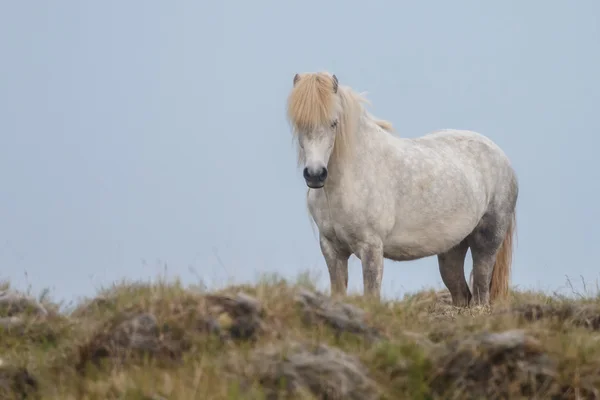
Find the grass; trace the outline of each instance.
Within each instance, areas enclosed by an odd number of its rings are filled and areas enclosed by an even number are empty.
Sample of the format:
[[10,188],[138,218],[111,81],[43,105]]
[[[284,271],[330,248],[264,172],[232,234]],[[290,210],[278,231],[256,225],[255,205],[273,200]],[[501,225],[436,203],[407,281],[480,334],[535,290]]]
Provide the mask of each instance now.
[[[569,299],[533,292],[513,291],[509,304],[491,308],[457,309],[448,304],[447,294],[426,290],[397,301],[376,302],[356,295],[337,300],[363,310],[365,315],[332,306],[328,297],[317,297],[323,304],[313,309],[298,300],[303,290],[317,291],[308,278],[292,283],[274,277],[254,285],[235,285],[211,293],[175,282],[148,284],[122,282],[99,292],[97,296],[63,312],[46,297],[43,301],[50,314],[44,317],[28,316],[20,327],[0,329],[0,390],[17,398],[66,399],[257,399],[275,398],[384,399],[552,398],[556,399],[597,398],[600,378],[600,301],[594,297]],[[235,298],[240,291],[257,300],[258,305],[243,297]],[[146,313],[136,324],[127,325],[128,319]],[[496,336],[486,334],[504,332],[508,334]],[[144,339],[146,332],[153,339]]]

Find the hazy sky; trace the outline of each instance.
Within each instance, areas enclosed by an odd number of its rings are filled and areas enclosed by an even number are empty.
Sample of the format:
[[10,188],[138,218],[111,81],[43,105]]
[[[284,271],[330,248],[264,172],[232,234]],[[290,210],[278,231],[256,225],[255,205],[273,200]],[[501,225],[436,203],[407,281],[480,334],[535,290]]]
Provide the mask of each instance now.
[[[595,249],[600,239],[600,161],[593,160],[600,144],[600,4],[597,0],[462,2],[336,1],[101,1],[2,1],[0,8],[0,276],[19,288],[50,288],[55,298],[74,299],[119,279],[151,279],[164,271],[191,283],[203,278],[209,286],[253,280],[262,272],[276,272],[291,278],[308,269],[318,272],[324,288],[329,287],[326,268],[306,211],[304,186],[285,116],[285,103],[295,72],[326,70],[336,74],[341,83],[368,93],[374,115],[393,121],[399,135],[412,138],[443,127],[477,130],[495,140],[509,155],[519,176],[518,233],[512,283],[531,289],[561,290],[568,274],[580,288],[580,274],[592,285],[600,278],[600,266]],[[404,263],[386,262],[383,289],[387,297],[442,284],[435,257]],[[362,291],[362,272],[357,258],[350,262],[350,288]]]

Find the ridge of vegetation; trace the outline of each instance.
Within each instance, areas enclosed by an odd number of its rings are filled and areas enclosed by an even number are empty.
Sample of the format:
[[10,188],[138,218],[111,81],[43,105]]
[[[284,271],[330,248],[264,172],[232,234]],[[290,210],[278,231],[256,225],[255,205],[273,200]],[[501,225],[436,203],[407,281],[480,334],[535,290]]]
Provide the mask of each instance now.
[[448,291],[422,291],[394,301],[373,301],[358,295],[335,298],[319,292],[309,278],[293,283],[273,276],[254,285],[234,285],[211,292],[194,287],[184,287],[179,281],[153,283],[123,282],[99,291],[96,297],[84,300],[65,313],[49,299],[35,300],[4,285],[0,294],[0,398],[13,399],[281,399],[285,398],[304,399],[600,399],[600,300],[596,297],[569,299],[534,292],[512,291],[510,302],[489,307],[461,309],[451,306]]

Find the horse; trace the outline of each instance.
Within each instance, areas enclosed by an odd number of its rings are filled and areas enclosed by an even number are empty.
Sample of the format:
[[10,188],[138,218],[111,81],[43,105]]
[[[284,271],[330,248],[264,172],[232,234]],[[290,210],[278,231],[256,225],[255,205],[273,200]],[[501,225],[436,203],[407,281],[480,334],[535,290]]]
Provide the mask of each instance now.
[[[298,152],[298,159],[307,188],[307,208],[318,230],[320,249],[328,269],[332,296],[347,294],[349,257],[353,254],[362,262],[363,294],[380,300],[384,260],[407,261],[436,255],[442,280],[451,295],[453,305],[459,307],[488,304],[508,297],[513,247],[513,237],[516,227],[516,206],[519,187],[516,174],[506,154],[492,140],[481,134],[470,130],[448,129],[437,130],[416,138],[406,138],[395,135],[392,123],[375,117],[364,107],[368,102],[365,97],[348,86],[340,85],[336,75],[325,72],[295,73],[287,102],[287,117]],[[471,290],[465,279],[464,261],[470,248],[473,262]]]

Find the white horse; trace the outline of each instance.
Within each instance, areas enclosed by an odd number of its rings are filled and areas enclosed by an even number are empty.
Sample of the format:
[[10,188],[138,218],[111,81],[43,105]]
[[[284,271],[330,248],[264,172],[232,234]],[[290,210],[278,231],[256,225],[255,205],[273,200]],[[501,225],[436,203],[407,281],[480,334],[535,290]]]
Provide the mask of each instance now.
[[[340,85],[335,75],[320,73],[295,74],[288,102],[287,114],[299,146],[299,160],[308,189],[307,200],[309,211],[319,230],[320,246],[329,271],[332,294],[346,294],[348,279],[348,259],[353,253],[362,261],[364,294],[379,298],[385,258],[397,261],[411,260],[437,255],[442,280],[451,293],[453,304],[462,307],[481,304],[507,297],[512,257],[512,239],[516,225],[515,212],[518,190],[516,174],[504,152],[489,139],[475,132],[459,130],[443,130],[412,139],[393,136],[391,123],[374,118],[363,106],[365,99],[349,87]],[[464,260],[470,247],[473,260],[473,294],[467,284],[464,273]]]

